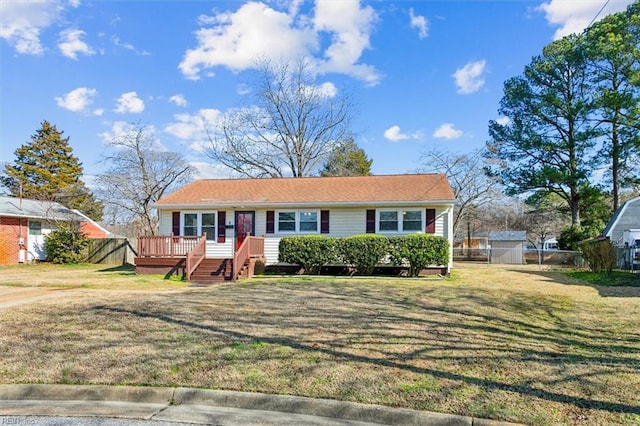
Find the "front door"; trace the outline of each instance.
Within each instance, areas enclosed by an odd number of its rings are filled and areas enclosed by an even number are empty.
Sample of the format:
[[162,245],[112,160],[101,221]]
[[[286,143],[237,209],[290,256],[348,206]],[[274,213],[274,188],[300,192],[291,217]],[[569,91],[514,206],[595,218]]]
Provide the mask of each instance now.
[[235,212],[235,228],[236,250],[240,247],[247,235],[255,235],[255,211],[247,211],[243,212]]

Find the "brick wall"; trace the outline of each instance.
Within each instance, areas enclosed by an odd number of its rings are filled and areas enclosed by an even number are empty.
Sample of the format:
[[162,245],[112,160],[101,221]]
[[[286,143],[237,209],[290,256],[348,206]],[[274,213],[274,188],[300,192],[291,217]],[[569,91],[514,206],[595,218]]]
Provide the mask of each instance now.
[[18,244],[20,236],[24,237],[25,249],[28,242],[28,221],[24,219],[5,217],[0,217],[0,264],[17,264],[18,262],[19,244]]

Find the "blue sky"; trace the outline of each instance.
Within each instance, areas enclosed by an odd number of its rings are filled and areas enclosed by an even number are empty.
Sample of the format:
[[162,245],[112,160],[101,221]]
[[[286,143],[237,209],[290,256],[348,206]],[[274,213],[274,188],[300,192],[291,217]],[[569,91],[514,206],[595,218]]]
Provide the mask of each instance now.
[[210,163],[201,150],[206,143],[205,122],[210,125],[231,108],[247,104],[256,60],[308,57],[320,74],[318,81],[350,95],[357,104],[352,125],[356,140],[373,161],[373,174],[408,173],[422,167],[420,155],[434,147],[462,154],[480,147],[486,142],[488,121],[496,119],[504,81],[523,72],[524,66],[552,40],[583,29],[593,20],[625,9],[632,0],[462,1],[358,1],[340,0],[306,1],[92,1],[75,0],[51,1],[1,0],[0,9],[0,162],[13,162],[15,149],[27,141],[46,119],[68,135],[75,154],[83,163],[87,182],[105,169],[101,157],[109,151],[109,141],[127,131],[134,121],[147,125],[161,149],[180,152],[199,169],[200,177],[229,177],[230,173]]

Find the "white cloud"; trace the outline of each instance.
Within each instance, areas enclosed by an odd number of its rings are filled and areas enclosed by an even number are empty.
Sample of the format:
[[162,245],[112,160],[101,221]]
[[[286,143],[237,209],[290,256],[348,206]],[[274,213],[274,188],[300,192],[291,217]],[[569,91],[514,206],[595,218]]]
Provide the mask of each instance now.
[[438,138],[450,140],[457,139],[463,135],[462,131],[455,128],[454,124],[450,123],[444,123],[433,132],[433,137]]
[[164,131],[182,140],[190,142],[190,149],[199,152],[203,152],[208,144],[209,140],[208,134],[208,130],[214,127],[222,115],[220,111],[216,109],[201,109],[195,114],[175,114],[173,123],[165,126]]
[[182,107],[186,107],[188,105],[187,101],[183,95],[181,94],[176,94],[178,95],[174,95],[169,98],[169,102],[171,102],[178,106]]
[[[89,106],[93,103],[93,99],[97,93],[96,89],[81,87],[75,89],[60,97],[55,98],[57,105],[65,109],[76,112],[86,113]],[[100,109],[94,111],[94,115],[101,115]]]
[[415,16],[414,11],[411,7],[410,12],[410,24],[412,28],[418,29],[418,34],[420,39],[426,38],[428,35],[428,20],[424,16],[416,15]]
[[228,167],[220,165],[216,165],[204,162],[193,161],[189,164],[197,170],[197,179],[215,179],[235,177],[232,172]]
[[397,142],[402,140],[413,139],[418,139],[422,136],[420,132],[415,132],[411,134],[402,133],[400,128],[397,124],[384,131],[384,137],[388,140],[393,142]]
[[481,88],[484,84],[483,74],[486,70],[486,63],[485,59],[480,61],[472,62],[467,63],[464,67],[457,69],[453,75],[457,89],[457,94],[470,94],[475,92]]
[[86,43],[80,39],[87,34],[83,31],[78,29],[68,29],[60,32],[58,47],[64,56],[76,60],[78,54],[90,55],[94,55],[95,51]]
[[145,107],[143,100],[137,97],[137,92],[133,91],[122,94],[117,101],[117,106],[114,110],[115,112],[124,114],[125,113],[141,113],[144,111]]
[[[109,145],[117,148],[119,147],[113,143],[121,139],[135,136],[139,128],[139,125],[123,121],[116,121],[111,124],[111,129],[98,135],[102,140],[105,145]],[[152,125],[144,125],[144,132],[147,137],[151,139],[151,150],[163,152],[168,151],[168,150],[161,142],[156,135],[156,128]]]
[[237,94],[243,96],[248,94],[251,93],[251,87],[247,84],[243,83],[239,83],[236,89]]
[[40,35],[41,31],[49,27],[59,19],[64,7],[60,1],[0,1],[0,38],[2,38],[20,54],[25,54],[38,55],[43,53],[44,49],[40,40]]
[[313,32],[308,28],[295,28],[294,16],[275,10],[262,3],[250,2],[243,5],[235,12],[220,13],[210,17],[201,17],[200,23],[205,26],[196,31],[198,46],[187,51],[178,67],[188,79],[199,79],[200,71],[218,66],[224,66],[236,71],[253,67],[258,58],[280,59],[301,56],[316,43]]
[[572,33],[581,33],[597,15],[596,21],[601,19],[606,16],[613,13],[624,11],[629,4],[633,3],[633,0],[618,0],[606,3],[602,12],[598,13],[603,6],[603,2],[597,1],[579,1],[557,0],[550,0],[549,2],[540,4],[537,9],[544,12],[547,22],[552,25],[559,27],[554,35],[554,41]]
[[115,46],[134,52],[137,54],[145,56],[150,55],[149,51],[144,50],[140,50],[130,43],[126,42],[122,42],[119,37],[115,35],[111,37],[111,40]]
[[356,1],[316,1],[314,21],[314,27],[317,32],[328,32],[332,38],[332,43],[324,52],[324,59],[319,62],[319,71],[324,72],[342,73],[362,80],[369,85],[375,85],[382,78],[372,65],[360,64],[358,62],[364,50],[370,48],[370,35],[378,18],[373,8],[369,6],[363,7]]
[[509,117],[500,117],[496,119],[496,123],[500,124],[500,125],[504,126],[508,125],[511,121]]
[[[317,1],[312,16],[303,15],[299,7],[304,3],[299,1],[291,2],[286,10],[277,10],[264,3],[253,1],[240,6],[235,12],[226,12],[200,18],[201,28],[196,31],[197,46],[186,51],[179,68],[187,79],[199,79],[202,75],[211,74],[210,69],[221,66],[237,71],[254,67],[258,59],[267,59],[279,61],[321,54],[313,60],[319,72],[330,72],[346,74],[362,80],[369,84],[376,84],[381,79],[374,67],[358,62],[364,50],[369,48],[369,37],[377,17],[371,6],[361,7],[357,1]],[[320,38],[330,40],[329,45],[322,51]]]

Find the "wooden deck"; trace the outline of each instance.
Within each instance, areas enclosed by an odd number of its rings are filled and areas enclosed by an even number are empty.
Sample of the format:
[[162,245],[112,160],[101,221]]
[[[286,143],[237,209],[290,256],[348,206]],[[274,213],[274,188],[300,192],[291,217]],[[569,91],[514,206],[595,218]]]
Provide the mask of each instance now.
[[247,236],[232,258],[218,258],[214,259],[206,257],[206,235],[190,237],[169,235],[165,236],[138,237],[138,256],[135,260],[136,274],[156,274],[184,276],[188,281],[200,283],[208,283],[226,281],[234,281],[240,278],[247,278],[254,275],[257,262],[264,262],[264,238]]

